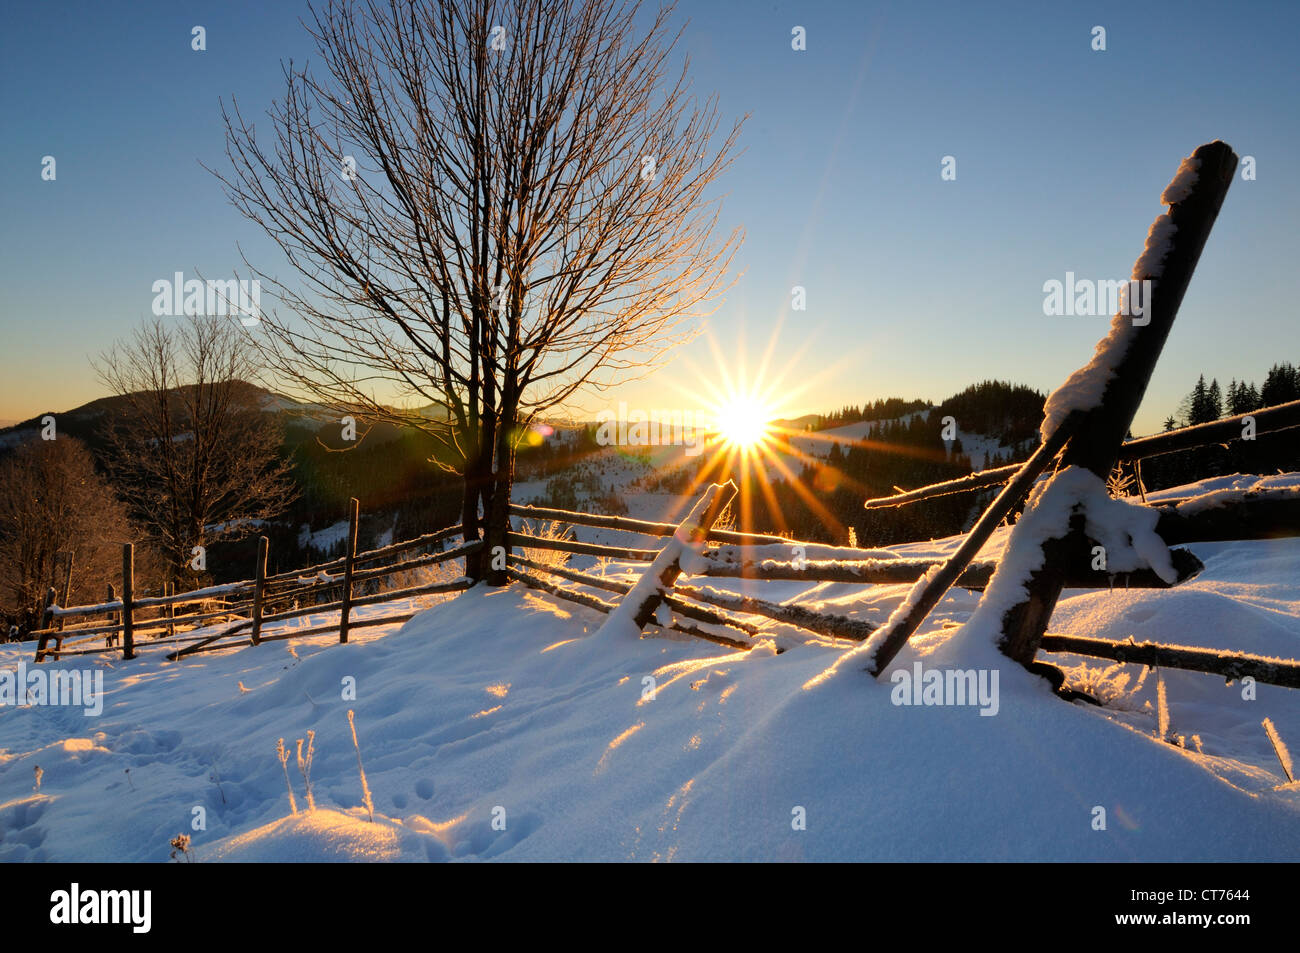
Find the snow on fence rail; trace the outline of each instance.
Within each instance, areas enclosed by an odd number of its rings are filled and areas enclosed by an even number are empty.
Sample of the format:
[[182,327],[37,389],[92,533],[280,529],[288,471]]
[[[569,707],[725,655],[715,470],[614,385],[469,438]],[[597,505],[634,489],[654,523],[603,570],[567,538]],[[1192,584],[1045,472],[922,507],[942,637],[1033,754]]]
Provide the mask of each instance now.
[[[845,583],[867,586],[914,583],[936,564],[934,560],[899,558],[884,550],[863,550],[771,536],[710,530],[697,541],[698,552],[691,552],[681,567],[693,577]],[[762,616],[812,633],[861,642],[878,628],[862,620],[700,586],[657,586],[663,602],[675,613],[703,622],[730,627],[752,637],[759,630],[743,617]],[[634,587],[630,583],[511,553],[512,578],[603,612],[612,612],[615,604],[578,590],[560,588],[556,583],[538,584],[546,575],[627,597]],[[1070,567],[1071,588],[1167,588],[1194,577],[1204,566],[1190,551],[1179,549],[1172,553],[1178,576],[1173,584],[1146,568],[1116,574],[1092,569],[1088,562]],[[681,527],[561,509],[511,506],[513,516],[542,518],[564,526],[582,526],[642,535],[676,536]],[[569,538],[546,538],[510,533],[507,542],[524,548],[651,563],[664,552],[585,542]],[[995,561],[987,560],[962,566],[954,584],[972,590],[984,590],[997,567]],[[706,549],[706,542],[739,538],[754,540],[754,545],[727,544]],[[988,523],[995,528],[1001,514]],[[695,507],[706,505],[707,495]]]

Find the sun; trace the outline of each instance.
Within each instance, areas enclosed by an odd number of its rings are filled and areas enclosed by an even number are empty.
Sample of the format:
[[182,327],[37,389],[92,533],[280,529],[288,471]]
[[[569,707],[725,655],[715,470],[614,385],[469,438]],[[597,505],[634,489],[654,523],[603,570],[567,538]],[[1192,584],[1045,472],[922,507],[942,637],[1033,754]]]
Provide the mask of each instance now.
[[720,436],[727,444],[742,450],[754,448],[763,442],[768,435],[772,414],[758,399],[746,396],[732,396],[717,409],[717,428]]

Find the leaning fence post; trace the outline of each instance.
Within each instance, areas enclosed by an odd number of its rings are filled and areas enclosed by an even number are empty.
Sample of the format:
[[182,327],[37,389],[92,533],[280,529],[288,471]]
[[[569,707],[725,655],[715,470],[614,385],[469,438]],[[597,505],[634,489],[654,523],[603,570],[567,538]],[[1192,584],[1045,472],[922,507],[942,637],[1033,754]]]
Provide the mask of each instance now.
[[254,646],[260,644],[260,637],[263,611],[269,541],[266,536],[260,536],[258,542],[255,572],[252,618],[251,641]]
[[134,579],[133,544],[127,543],[123,545],[122,568],[122,622],[123,644],[123,660],[135,659],[133,624],[133,607]]
[[[1196,176],[1189,188],[1181,169],[1162,198],[1170,204],[1168,214],[1155,220],[1144,252],[1134,267],[1134,280],[1150,279],[1152,283],[1143,323],[1125,329],[1123,315],[1116,315],[1111,334],[1100,346],[1092,363],[1078,373],[1086,385],[1092,376],[1105,371],[1103,349],[1114,350],[1127,338],[1126,346],[1109,371],[1099,403],[1087,409],[1085,423],[1063,452],[1062,467],[1081,466],[1105,481],[1113,468],[1178,311],[1193,272],[1237,168],[1238,157],[1227,144],[1219,141],[1200,146],[1193,154]],[[1070,568],[1064,563],[1086,547],[1080,517],[1069,527],[1060,527],[1061,536],[1044,544],[1044,567],[1031,575],[1025,586],[1026,596],[1003,615],[1000,646],[1004,654],[1026,665],[1032,663]]]
[[346,643],[348,639],[349,617],[352,600],[352,583],[359,525],[359,500],[353,497],[350,501],[349,527],[346,544],[340,627],[340,643]]
[[880,675],[968,566],[1014,506],[1028,494],[1034,483],[1053,461],[1066,443],[1077,431],[1082,419],[1081,413],[1072,412],[1021,466],[1015,477],[1005,485],[968,534],[958,549],[942,564],[936,562],[934,573],[917,582],[908,598],[909,604],[904,616],[879,630],[872,638],[876,645],[867,669],[874,676]]
[[619,624],[631,614],[631,620],[639,631],[652,621],[665,593],[670,590],[682,571],[681,558],[689,547],[703,543],[717,518],[737,493],[736,485],[730,481],[725,484],[715,484],[709,487],[635,585],[621,600],[618,607],[600,628]]

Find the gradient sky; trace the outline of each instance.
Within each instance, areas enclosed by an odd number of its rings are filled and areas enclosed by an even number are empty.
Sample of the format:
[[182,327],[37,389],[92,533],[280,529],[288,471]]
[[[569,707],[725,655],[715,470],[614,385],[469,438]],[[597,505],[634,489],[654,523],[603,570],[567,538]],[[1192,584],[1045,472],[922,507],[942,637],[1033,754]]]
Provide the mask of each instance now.
[[[740,142],[745,151],[722,182],[725,226],[743,225],[748,236],[735,264],[743,273],[701,338],[656,375],[612,394],[642,408],[683,407],[710,389],[699,381],[746,368],[752,384],[765,350],[772,354],[764,380],[775,410],[790,416],[893,395],[937,400],[979,379],[1009,379],[1049,391],[1088,359],[1109,318],[1044,316],[1042,283],[1053,278],[1126,279],[1180,158],[1217,137],[1257,160],[1257,181],[1234,181],[1134,428],[1155,431],[1198,375],[1262,380],[1270,363],[1300,360],[1294,291],[1300,198],[1299,3],[773,3],[682,0],[696,90],[718,93],[724,117],[751,114]],[[149,314],[153,281],[180,272],[229,277],[238,263],[237,242],[253,260],[279,260],[269,240],[228,205],[219,185],[199,164],[225,167],[220,97],[258,114],[284,91],[280,60],[302,61],[311,51],[297,2],[94,2],[11,6],[0,39],[1,170],[0,209],[0,420],[70,408],[102,394],[87,361]],[[787,313],[793,285],[807,288],[807,311]],[[1090,49],[1092,26],[1107,28],[1107,51]],[[207,51],[192,52],[190,29],[207,28]],[[944,155],[957,158],[957,181],[939,178]],[[57,159],[57,181],[41,181],[44,155]],[[807,50],[790,49],[794,25],[807,28]]]

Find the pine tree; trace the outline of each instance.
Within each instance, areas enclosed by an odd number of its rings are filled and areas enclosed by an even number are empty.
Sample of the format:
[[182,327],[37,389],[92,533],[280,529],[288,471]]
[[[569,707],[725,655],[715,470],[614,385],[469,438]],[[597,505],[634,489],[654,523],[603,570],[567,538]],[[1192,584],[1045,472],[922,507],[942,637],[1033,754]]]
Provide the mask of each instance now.
[[1208,415],[1208,389],[1205,383],[1203,374],[1201,375],[1192,391],[1185,400],[1181,408],[1183,417],[1190,426],[1206,422],[1211,419]]
[[1212,379],[1207,395],[1207,401],[1206,412],[1208,416],[1206,420],[1216,420],[1223,416],[1223,403],[1220,388],[1217,379]]
[[1262,406],[1272,406],[1300,399],[1300,370],[1288,362],[1283,362],[1270,368],[1260,394]]

